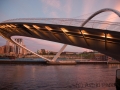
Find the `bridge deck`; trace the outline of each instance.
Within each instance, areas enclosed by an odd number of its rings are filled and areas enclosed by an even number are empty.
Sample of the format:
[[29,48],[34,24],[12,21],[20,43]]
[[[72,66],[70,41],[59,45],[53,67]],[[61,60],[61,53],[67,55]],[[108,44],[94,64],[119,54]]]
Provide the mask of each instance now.
[[[12,21],[7,21],[0,23],[0,33],[3,37],[8,39],[11,40],[11,36],[17,36],[15,35],[21,36],[25,36],[35,38],[52,41],[61,43],[76,46],[91,49],[95,50],[112,57],[118,60],[120,60],[120,44],[120,32],[116,31],[111,31],[112,28],[110,25],[111,28],[107,28],[107,30],[99,29],[100,28],[86,27],[82,27],[71,25],[72,26],[66,25],[53,24],[46,23],[48,24],[43,23],[27,22],[23,22],[19,20],[18,21],[12,20],[14,21],[10,20]],[[116,28],[116,30],[120,28],[119,23],[112,23],[113,26],[118,25],[114,28]],[[89,24],[90,23],[86,24],[89,25]],[[103,24],[106,25],[106,23]],[[72,20],[71,22],[73,23]],[[96,23],[92,24],[93,25]],[[98,25],[97,22],[96,24]],[[99,25],[100,27],[100,22]],[[70,20],[69,21],[70,23]]]

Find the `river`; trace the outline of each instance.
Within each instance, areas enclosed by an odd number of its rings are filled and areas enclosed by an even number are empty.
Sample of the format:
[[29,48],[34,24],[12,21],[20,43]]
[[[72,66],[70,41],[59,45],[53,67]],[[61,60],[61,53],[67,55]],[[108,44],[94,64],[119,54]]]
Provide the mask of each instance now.
[[18,65],[12,64],[14,65],[6,64],[1,64],[0,67],[0,90],[116,90],[114,83],[115,83],[116,69],[120,68],[120,65],[115,64],[103,65],[99,64],[95,65],[90,64],[72,65]]

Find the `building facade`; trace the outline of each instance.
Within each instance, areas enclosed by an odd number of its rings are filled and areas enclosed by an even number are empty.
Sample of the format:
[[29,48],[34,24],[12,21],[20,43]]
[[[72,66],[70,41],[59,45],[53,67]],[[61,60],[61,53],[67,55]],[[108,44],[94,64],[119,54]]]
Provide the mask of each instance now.
[[107,61],[116,60],[113,58],[108,56],[98,52],[94,52],[94,59],[97,61]]
[[[0,47],[0,54],[3,55],[26,55],[27,53],[28,52],[24,49],[8,41],[7,40],[6,45]],[[25,47],[24,42],[23,44],[23,39],[21,38],[15,38],[15,41]]]

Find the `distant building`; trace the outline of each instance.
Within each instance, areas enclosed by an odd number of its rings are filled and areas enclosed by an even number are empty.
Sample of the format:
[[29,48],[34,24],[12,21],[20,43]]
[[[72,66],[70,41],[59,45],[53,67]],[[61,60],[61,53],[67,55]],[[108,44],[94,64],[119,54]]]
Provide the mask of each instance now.
[[62,52],[62,54],[67,55],[75,55],[77,53],[75,52]]
[[[9,41],[8,42],[7,40],[6,45],[0,47],[0,54],[9,55],[16,55],[20,54],[23,55],[27,54],[27,51],[24,49],[14,44]],[[23,44],[23,39],[19,38],[15,38],[15,41],[25,47],[24,42]]]
[[[14,52],[17,54],[23,54],[23,48],[20,47],[16,45],[14,45]],[[23,46],[24,44],[23,43],[23,39],[19,38],[15,38],[15,41]]]
[[3,53],[8,54],[11,52],[14,52],[14,45],[9,41],[7,41],[4,49],[5,52]]
[[42,49],[38,51],[39,54],[43,54],[44,55],[49,53],[49,51],[44,49]]
[[100,61],[107,61],[106,55],[99,53],[94,53],[95,59],[95,60]]
[[46,53],[45,49],[41,49],[40,52],[42,54],[46,54]]
[[94,57],[94,59],[98,61],[107,61],[116,60],[114,58],[110,57],[98,52],[94,52],[95,59]]
[[108,61],[117,60],[111,57],[107,56],[107,59]]
[[[28,51],[22,48],[22,54],[25,55],[29,52]],[[22,46],[27,47],[25,45]]]
[[5,46],[1,46],[3,47],[0,47],[0,54],[4,54],[5,52]]

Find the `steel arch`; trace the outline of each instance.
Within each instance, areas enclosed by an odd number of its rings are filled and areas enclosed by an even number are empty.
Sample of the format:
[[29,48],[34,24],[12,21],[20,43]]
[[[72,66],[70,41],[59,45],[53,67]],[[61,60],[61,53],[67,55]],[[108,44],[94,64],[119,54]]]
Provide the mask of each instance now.
[[104,8],[106,9],[102,9],[94,13],[87,19],[81,24],[81,28],[82,27],[90,20],[95,16],[103,12],[110,11],[114,12],[116,14],[120,17],[120,12],[116,10],[108,8]]

